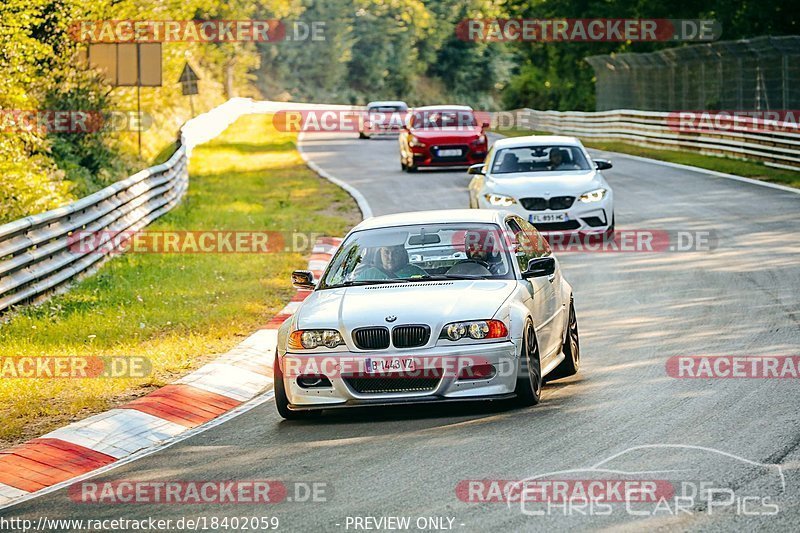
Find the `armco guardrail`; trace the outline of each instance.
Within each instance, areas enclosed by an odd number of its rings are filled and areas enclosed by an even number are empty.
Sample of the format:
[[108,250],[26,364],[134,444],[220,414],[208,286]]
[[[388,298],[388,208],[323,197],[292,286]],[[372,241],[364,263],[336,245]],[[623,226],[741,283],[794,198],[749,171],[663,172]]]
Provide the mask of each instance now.
[[0,226],[0,314],[14,305],[27,302],[60,286],[91,269],[107,256],[97,251],[82,251],[71,245],[70,237],[75,231],[88,232],[106,231],[111,232],[139,230],[178,204],[188,187],[188,158],[193,147],[215,137],[240,116],[252,111],[253,102],[248,99],[232,99],[218,107],[187,122],[181,130],[181,146],[166,163],[149,168],[75,202],[57,209],[31,216]]
[[135,231],[141,229],[179,203],[188,187],[188,159],[193,148],[216,137],[241,116],[250,113],[273,113],[281,109],[352,108],[346,106],[258,101],[242,98],[234,98],[219,106],[186,122],[181,129],[181,146],[166,163],[149,168],[71,204],[40,214],[31,216],[0,226],[0,314],[15,305],[28,302],[65,284],[96,266],[108,256],[98,251],[83,251],[80,246],[71,246],[71,235],[78,231],[85,233]]
[[[526,121],[532,129],[582,137],[623,141],[647,147],[697,152],[704,154],[761,161],[770,166],[795,170],[800,169],[800,130],[795,123],[736,118],[710,113],[715,127],[702,126],[709,121],[687,125],[680,113],[628,110],[619,110],[596,112],[563,112],[523,109]],[[696,117],[703,116],[695,112]]]

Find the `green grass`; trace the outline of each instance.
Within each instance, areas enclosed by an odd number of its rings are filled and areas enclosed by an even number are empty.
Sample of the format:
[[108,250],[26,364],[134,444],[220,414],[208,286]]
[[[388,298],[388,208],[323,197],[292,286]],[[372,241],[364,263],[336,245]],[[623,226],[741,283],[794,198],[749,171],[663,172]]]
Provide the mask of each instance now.
[[[581,141],[588,148],[634,155],[669,162],[693,166],[719,172],[731,174],[800,188],[800,171],[783,170],[770,167],[758,162],[737,160],[731,158],[710,156],[689,152],[648,148],[627,143],[614,141],[604,142],[586,138]],[[503,129],[496,132],[511,137],[529,135],[549,135],[553,133],[538,131],[527,131],[516,129]]]
[[[307,256],[300,253],[240,254],[127,254],[109,261],[96,274],[80,282],[64,295],[56,296],[40,306],[22,308],[0,327],[0,356],[132,355],[149,357],[154,373],[146,379],[0,379],[0,448],[34,437],[67,423],[107,409],[170,382],[237,344],[281,309],[294,293],[290,283],[290,271],[307,266]],[[148,230],[265,230],[315,232],[333,236],[342,235],[361,218],[354,201],[342,190],[317,176],[305,166],[294,146],[295,135],[274,131],[270,116],[256,115],[241,118],[216,140],[195,149],[191,159],[189,192],[182,204],[150,226]]]
[[164,163],[169,160],[178,148],[179,146],[179,141],[174,141],[164,147],[156,156],[152,161],[152,165],[158,165]]

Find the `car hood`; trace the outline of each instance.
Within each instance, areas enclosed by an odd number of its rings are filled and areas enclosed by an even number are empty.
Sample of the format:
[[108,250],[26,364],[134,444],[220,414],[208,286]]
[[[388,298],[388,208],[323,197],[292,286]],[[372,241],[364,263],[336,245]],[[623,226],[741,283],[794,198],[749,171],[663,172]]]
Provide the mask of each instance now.
[[591,170],[583,172],[572,171],[568,172],[540,172],[505,174],[488,176],[485,183],[487,191],[505,194],[516,197],[539,196],[578,196],[589,191],[602,187],[608,188],[608,184],[599,172]]
[[[320,328],[334,328],[344,333],[349,339],[349,332],[358,327],[382,325],[389,326],[404,324],[428,324],[435,339],[444,324],[455,321],[492,318],[517,285],[515,280],[454,280],[450,281],[422,282],[359,286],[314,291],[303,303],[295,315],[295,327],[299,329]],[[386,322],[386,316],[398,317],[392,323]]]

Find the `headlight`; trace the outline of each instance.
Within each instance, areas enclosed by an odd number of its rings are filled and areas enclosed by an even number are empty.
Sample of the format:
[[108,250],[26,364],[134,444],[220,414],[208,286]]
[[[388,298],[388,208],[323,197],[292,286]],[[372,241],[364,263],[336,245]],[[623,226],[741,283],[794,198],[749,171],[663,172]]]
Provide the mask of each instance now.
[[324,346],[328,348],[334,348],[344,343],[339,331],[327,329],[316,329],[314,330],[298,330],[291,333],[288,344],[290,349],[314,349],[320,346]]
[[459,322],[447,324],[443,329],[440,335],[440,339],[448,339],[452,341],[457,341],[465,337],[468,337],[476,340],[498,338],[503,338],[507,336],[508,332],[507,328],[503,322],[498,320],[478,320],[476,321]]
[[602,200],[605,196],[607,192],[606,188],[601,188],[585,193],[579,197],[579,201],[586,203],[595,202]]
[[482,133],[476,140],[472,141],[471,145],[472,144],[475,145],[479,145],[486,144],[487,140],[486,136]]
[[409,141],[409,146],[414,147],[424,147],[425,143],[413,135],[411,135]]
[[513,197],[497,194],[484,194],[485,198],[491,205],[500,206],[509,206],[516,203],[516,201]]

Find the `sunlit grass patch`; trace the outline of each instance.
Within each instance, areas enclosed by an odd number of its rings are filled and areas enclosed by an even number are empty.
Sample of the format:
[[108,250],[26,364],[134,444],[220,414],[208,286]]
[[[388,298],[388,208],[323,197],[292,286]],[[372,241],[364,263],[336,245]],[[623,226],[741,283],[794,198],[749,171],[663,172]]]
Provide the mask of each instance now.
[[[75,285],[70,291],[38,306],[19,309],[0,329],[0,356],[147,356],[154,370],[148,378],[124,379],[0,379],[0,448],[40,435],[54,428],[114,406],[161,386],[229,349],[266,322],[284,306],[294,292],[289,282],[291,270],[307,266],[307,253],[158,254],[127,253],[106,263],[96,274]],[[189,192],[183,203],[146,229],[150,231],[167,230],[295,231],[342,236],[359,218],[357,207],[348,194],[308,170],[294,147],[294,134],[275,132],[268,114],[242,117],[216,140],[196,148],[191,158]]]

